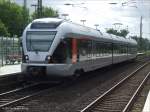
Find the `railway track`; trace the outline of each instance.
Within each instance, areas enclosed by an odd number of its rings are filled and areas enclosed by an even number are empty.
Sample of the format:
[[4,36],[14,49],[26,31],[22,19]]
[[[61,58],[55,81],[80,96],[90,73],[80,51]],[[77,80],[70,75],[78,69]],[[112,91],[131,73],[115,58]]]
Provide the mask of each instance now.
[[[2,93],[4,94],[2,95],[1,93],[0,96],[0,111],[5,109],[6,110],[4,111],[9,110],[10,107],[14,107],[15,108],[16,107],[17,109],[16,105],[17,107],[19,105],[22,109],[22,104],[24,104],[24,102],[22,101],[27,100],[31,100],[29,99],[33,97],[32,96],[39,94],[40,94],[40,91],[42,92],[44,89],[43,87],[43,90],[38,89],[36,93],[36,91],[32,90],[31,89],[31,93],[29,93],[30,89],[26,89],[27,93],[27,94],[17,97],[19,98],[14,97],[18,95],[18,93],[20,94],[24,92],[19,92],[19,90],[19,89],[23,89],[24,88],[20,88],[12,91],[11,93],[11,90],[9,94],[9,92]],[[139,61],[140,64],[139,65],[143,63],[143,61]],[[29,106],[25,106],[25,110],[26,108],[27,107]],[[8,94],[9,96],[8,98],[7,96]],[[2,104],[3,106],[2,108],[1,106]],[[6,96],[5,95],[7,93],[8,93]],[[20,99],[20,100],[17,99],[21,98]],[[134,66],[133,64],[132,66]],[[30,88],[32,89],[32,87]],[[8,102],[8,106],[7,104]],[[21,103],[21,107],[20,105]]]
[[0,94],[0,111],[3,110],[5,110],[5,107],[8,107],[13,105],[14,106],[18,104],[19,103],[23,102],[23,101],[28,99],[39,94],[45,90],[50,89],[48,88],[54,87],[54,84],[49,82],[38,82],[40,83],[31,84],[21,88],[16,89],[3,93]]
[[150,62],[146,63],[130,74],[114,86],[104,93],[91,103],[83,109],[79,111],[82,112],[125,112],[129,111],[129,110],[133,103],[136,97],[143,86],[145,82],[146,82],[150,75],[149,69],[150,67]]
[[137,58],[135,60],[139,62],[146,62],[150,60],[150,58],[148,54],[147,56],[145,55],[143,56],[137,56]]
[[0,93],[5,91],[10,90],[14,88],[17,88],[15,87],[21,83],[18,81],[17,80],[17,76],[20,74],[10,74],[8,75],[0,76]]

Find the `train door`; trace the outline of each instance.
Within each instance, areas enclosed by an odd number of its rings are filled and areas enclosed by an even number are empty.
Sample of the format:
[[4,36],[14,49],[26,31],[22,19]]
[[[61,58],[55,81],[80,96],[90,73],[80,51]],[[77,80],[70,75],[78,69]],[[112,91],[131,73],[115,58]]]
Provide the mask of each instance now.
[[65,40],[61,40],[61,41],[55,50],[52,56],[52,62],[55,63],[71,63],[71,56],[72,58],[71,53],[71,40],[69,39],[63,39]]
[[93,41],[89,40],[87,42],[87,52],[88,56],[87,56],[89,60],[91,60],[93,56],[92,50],[93,50],[92,46],[93,48],[92,42]]

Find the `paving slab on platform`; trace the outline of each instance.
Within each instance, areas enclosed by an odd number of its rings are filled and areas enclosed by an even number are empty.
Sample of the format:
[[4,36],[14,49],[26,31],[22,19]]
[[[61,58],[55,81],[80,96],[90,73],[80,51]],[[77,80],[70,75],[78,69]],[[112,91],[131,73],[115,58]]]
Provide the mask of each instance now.
[[142,112],[150,112],[150,90],[146,100],[144,107]]
[[0,76],[8,75],[9,74],[20,73],[21,71],[21,64],[17,64],[19,65],[8,65],[1,67],[0,68]]

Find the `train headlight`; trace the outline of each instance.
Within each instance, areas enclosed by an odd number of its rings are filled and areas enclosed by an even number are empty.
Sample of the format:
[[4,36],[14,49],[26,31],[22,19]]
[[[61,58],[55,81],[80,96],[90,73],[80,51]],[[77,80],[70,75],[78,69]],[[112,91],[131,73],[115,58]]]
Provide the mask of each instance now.
[[25,59],[28,60],[29,60],[29,56],[27,55],[25,55]]
[[50,61],[51,58],[52,57],[48,55],[48,57],[47,55],[45,60],[47,61]]
[[50,60],[52,58],[49,56],[47,56],[47,60]]

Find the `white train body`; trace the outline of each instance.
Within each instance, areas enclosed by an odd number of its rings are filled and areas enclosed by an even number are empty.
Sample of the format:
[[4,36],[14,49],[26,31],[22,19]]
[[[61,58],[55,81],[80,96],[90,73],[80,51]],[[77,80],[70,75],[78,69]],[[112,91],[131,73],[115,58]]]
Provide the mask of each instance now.
[[54,18],[45,18],[41,19],[38,19],[29,24],[24,31],[22,38],[23,51],[23,55],[22,72],[27,74],[31,73],[35,74],[37,73],[41,75],[44,74],[50,75],[65,76],[70,76],[80,71],[85,71],[85,72],[97,69],[108,65],[122,62],[128,60],[134,59],[136,56],[136,47],[137,43],[134,40],[107,34],[108,33],[101,33],[100,31],[87,27],[60,19]]

